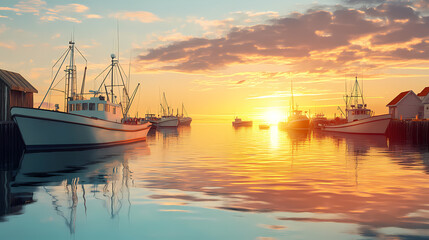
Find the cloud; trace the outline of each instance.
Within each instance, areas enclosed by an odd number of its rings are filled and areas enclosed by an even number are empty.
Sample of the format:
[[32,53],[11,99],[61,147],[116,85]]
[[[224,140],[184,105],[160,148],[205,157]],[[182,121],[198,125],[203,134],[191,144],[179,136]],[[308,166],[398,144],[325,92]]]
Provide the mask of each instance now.
[[61,34],[60,33],[56,33],[58,34],[53,34],[55,35],[51,36],[51,39],[57,39],[61,37]]
[[[57,5],[52,8],[48,8],[46,2],[41,0],[30,0],[28,1],[20,1],[19,3],[15,4],[13,8],[9,7],[0,7],[0,12],[1,10],[8,11],[14,11],[18,15],[22,15],[22,13],[32,13],[37,16],[40,16],[39,19],[44,22],[61,21],[66,21],[78,23],[82,22],[78,18],[64,15],[75,14],[81,14],[88,11],[90,7],[80,4],[76,4],[76,3],[64,5]],[[99,15],[93,14],[88,14],[85,18],[101,18]]]
[[41,0],[30,0],[26,1],[21,1],[17,4],[15,6],[16,10],[14,11],[18,12],[33,13],[34,15],[38,15],[40,14],[40,10],[44,9],[46,5],[46,2]]
[[16,48],[16,44],[12,42],[13,43],[10,43],[0,42],[0,48],[4,48],[14,50]]
[[48,16],[44,16],[40,17],[40,20],[48,22],[51,22],[59,20],[62,21],[66,21],[70,22],[81,23],[82,21],[75,18],[66,16],[52,15],[46,15]]
[[90,9],[86,6],[81,4],[69,4],[67,5],[58,5],[54,7],[56,8],[50,9],[48,10],[51,12],[59,13],[62,12],[70,12],[81,13],[85,12]]
[[143,11],[136,11],[132,12],[119,12],[115,14],[113,14],[110,16],[119,19],[133,21],[138,21],[144,23],[149,23],[159,21],[161,21],[161,19],[154,14],[149,12]]
[[102,16],[95,14],[90,14],[86,15],[86,18],[91,19],[99,19],[104,18]]
[[189,72],[197,72],[212,71],[239,64],[253,64],[260,63],[283,64],[291,71],[321,73],[349,70],[359,67],[360,61],[367,62],[366,67],[371,68],[378,68],[398,59],[422,59],[429,60],[429,50],[427,46],[429,42],[429,17],[418,11],[413,7],[417,2],[395,2],[389,1],[378,5],[356,9],[339,6],[313,8],[304,13],[293,13],[288,16],[278,17],[273,13],[265,15],[275,17],[262,24],[255,24],[248,26],[236,27],[234,19],[226,19],[219,21],[209,21],[203,18],[191,19],[193,23],[198,23],[204,28],[223,27],[227,26],[229,30],[216,38],[202,37],[196,37],[163,45],[149,49],[139,55],[138,60],[144,70],[155,70]]

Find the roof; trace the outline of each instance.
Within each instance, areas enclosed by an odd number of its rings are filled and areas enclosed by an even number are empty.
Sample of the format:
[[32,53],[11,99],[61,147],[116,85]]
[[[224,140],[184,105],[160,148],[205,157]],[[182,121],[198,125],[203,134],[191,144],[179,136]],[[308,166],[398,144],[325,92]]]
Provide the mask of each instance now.
[[13,90],[18,91],[30,92],[34,93],[38,93],[37,89],[36,89],[25,79],[18,73],[13,72],[1,69],[0,70],[0,81],[4,81],[6,85]]
[[429,93],[429,87],[425,87],[418,95],[417,93],[417,96],[422,97],[427,96]]
[[412,92],[412,90],[408,90],[410,91],[406,91],[402,92],[395,97],[391,102],[386,105],[387,106],[393,106],[398,104],[408,93]]

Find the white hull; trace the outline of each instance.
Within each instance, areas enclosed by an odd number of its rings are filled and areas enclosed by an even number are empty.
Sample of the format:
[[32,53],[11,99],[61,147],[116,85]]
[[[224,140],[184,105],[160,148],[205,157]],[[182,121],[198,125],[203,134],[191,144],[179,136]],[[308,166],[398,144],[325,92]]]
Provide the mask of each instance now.
[[131,125],[107,121],[100,119],[91,118],[78,115],[60,112],[37,109],[23,108],[15,107],[11,109],[12,118],[17,124],[27,149],[28,150],[62,149],[73,148],[84,148],[100,146],[105,146],[121,144],[145,140],[151,124],[147,123],[139,125]]
[[359,134],[385,134],[386,131],[391,119],[391,114],[386,114],[384,115],[380,115],[359,120],[338,125],[326,126],[322,129],[325,131],[334,132],[350,133]]
[[155,127],[177,127],[179,124],[178,118],[176,117],[168,117],[166,118],[162,118],[159,120],[152,122]]

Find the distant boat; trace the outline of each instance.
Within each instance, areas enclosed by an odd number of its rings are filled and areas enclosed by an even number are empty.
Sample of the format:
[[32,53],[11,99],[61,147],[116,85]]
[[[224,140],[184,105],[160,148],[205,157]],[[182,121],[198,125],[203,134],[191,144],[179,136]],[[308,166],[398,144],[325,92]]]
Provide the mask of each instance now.
[[[163,100],[160,104],[162,116],[159,118],[154,118],[154,119],[150,121],[153,125],[155,127],[178,127],[179,123],[179,119],[178,117],[173,115],[173,110],[169,106],[164,92],[163,95]],[[156,116],[154,115],[154,113],[152,117]]]
[[[84,88],[86,68],[83,77],[81,91],[79,94],[77,89],[76,68],[74,59],[75,43],[70,41],[67,53],[60,58],[64,62],[69,54],[70,57],[70,65],[66,67],[65,86],[64,94],[65,104],[64,112],[57,111],[60,106],[56,105],[56,111],[40,109],[46,97],[51,90],[57,76],[61,69],[62,63],[39,107],[40,108],[25,108],[15,107],[11,109],[11,114],[13,119],[17,124],[25,144],[27,150],[42,150],[53,149],[86,148],[121,144],[145,140],[151,125],[150,123],[142,123],[138,121],[127,121],[127,115],[139,85],[130,97],[122,78],[122,84],[113,84],[113,74],[110,83],[107,87],[103,81],[98,90],[88,93],[84,93]],[[109,73],[121,71],[119,63],[114,54],[111,54],[111,65],[105,69],[110,69]],[[117,96],[114,92],[114,86],[118,87],[122,86],[124,102],[116,102]],[[94,95],[88,99],[84,98],[85,94]],[[106,95],[102,95],[100,91],[103,87]],[[121,77],[126,73],[122,73]]]
[[157,128],[158,127],[177,127],[179,123],[178,120],[178,118],[173,116],[163,116],[159,118],[154,114],[146,114],[145,117],[145,121],[151,123],[153,127]]
[[249,127],[253,125],[253,122],[251,121],[242,121],[242,119],[237,117],[236,117],[234,121],[232,123],[233,127]]
[[324,126],[328,124],[329,121],[327,119],[323,113],[319,113],[321,114],[317,114],[312,117],[310,123],[311,128],[316,129],[320,129]]
[[259,129],[269,129],[270,127],[270,125],[268,124],[259,124]]
[[[385,134],[388,126],[391,120],[391,115],[389,114],[380,115],[376,116],[372,116],[372,111],[366,107],[368,106],[364,102],[363,94],[356,77],[354,85],[351,94],[345,96],[346,106],[345,113],[347,121],[346,123],[342,124],[327,125],[323,127],[323,131],[336,132],[348,133],[363,134]],[[361,102],[358,102],[360,98]]]
[[178,116],[179,124],[180,125],[185,126],[189,126],[191,124],[192,120],[192,118],[188,116],[188,115],[185,108],[183,102],[182,105],[182,110],[181,115]]
[[287,120],[287,122],[279,122],[278,127],[282,129],[301,130],[305,130],[309,129],[310,124],[310,120],[307,116],[302,114],[302,111],[298,110],[296,106],[296,109],[294,105],[294,100],[293,91],[292,80],[291,83],[291,108],[290,115]]

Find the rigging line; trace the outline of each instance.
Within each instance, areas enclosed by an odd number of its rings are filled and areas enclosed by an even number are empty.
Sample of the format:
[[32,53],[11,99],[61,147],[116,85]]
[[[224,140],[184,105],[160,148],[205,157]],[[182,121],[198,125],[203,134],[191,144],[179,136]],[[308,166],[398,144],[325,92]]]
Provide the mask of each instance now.
[[88,60],[87,62],[87,60],[78,48],[75,46],[75,48],[85,61],[86,63],[86,67],[87,65]]
[[46,93],[39,106],[38,108],[39,110],[42,105],[44,101],[52,86],[59,72],[67,57],[70,51],[70,48],[69,48],[66,55],[65,56],[60,66],[57,71],[57,73],[56,73],[54,78],[51,83],[49,89],[48,87],[48,91]]
[[[124,87],[127,99],[129,102],[130,98],[128,92],[128,91],[125,86],[125,85],[121,71],[122,68],[121,65],[120,66],[118,62],[118,71],[120,75],[122,82],[122,83]],[[124,75],[126,76],[125,73],[124,71]],[[118,84],[119,86],[119,83]]]
[[52,67],[52,70],[56,65],[64,56],[70,49],[70,48],[71,47],[67,48],[61,56]]
[[[100,86],[97,91],[98,92],[99,92],[105,81],[109,75],[112,70],[111,67],[108,73],[107,73],[102,82],[100,85]],[[106,69],[107,71],[107,68]]]
[[99,75],[96,75],[98,76],[93,79],[95,80],[100,76],[108,69],[109,69],[111,65],[110,65],[104,69]]

